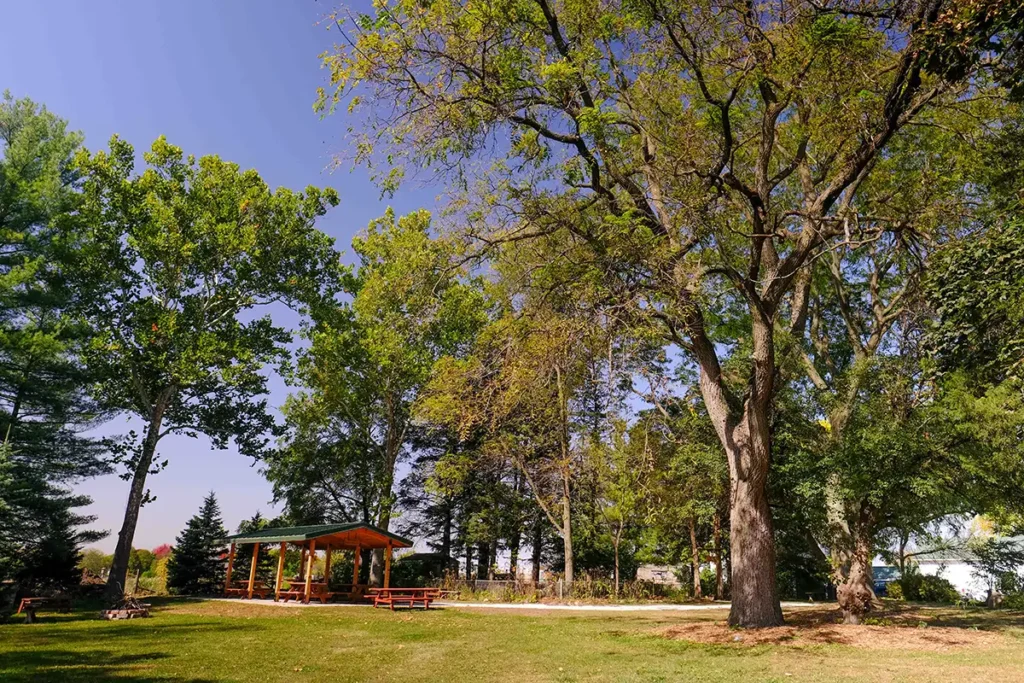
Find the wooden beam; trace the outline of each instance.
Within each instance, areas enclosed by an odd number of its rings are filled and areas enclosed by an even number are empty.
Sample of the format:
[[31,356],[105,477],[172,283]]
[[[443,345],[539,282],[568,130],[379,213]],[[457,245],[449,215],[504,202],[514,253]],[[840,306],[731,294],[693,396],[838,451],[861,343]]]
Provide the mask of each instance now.
[[305,574],[305,570],[307,555],[307,549],[305,545],[302,546],[299,568],[299,578],[300,580],[304,579]]
[[233,565],[235,557],[236,547],[236,543],[231,543],[230,546],[228,561],[227,566],[225,584],[225,589],[230,587],[233,569]]
[[392,544],[389,540],[385,552],[385,563],[383,583],[383,588],[389,588],[392,554]]
[[275,590],[275,602],[279,600],[279,596],[282,589],[283,574],[286,552],[287,542],[280,542],[279,558],[276,577]]
[[248,598],[252,600],[259,550],[259,543],[254,543],[251,567],[248,585]]
[[332,548],[330,544],[327,544],[325,552],[325,561],[324,580],[329,590],[330,584],[331,569],[332,559]]
[[308,604],[311,594],[311,585],[313,564],[315,557],[315,550],[316,542],[314,538],[310,542],[306,571],[304,593],[304,603]]
[[361,556],[361,548],[357,543],[354,553],[354,566],[353,583],[352,581],[354,587],[358,585],[359,577],[359,568]]

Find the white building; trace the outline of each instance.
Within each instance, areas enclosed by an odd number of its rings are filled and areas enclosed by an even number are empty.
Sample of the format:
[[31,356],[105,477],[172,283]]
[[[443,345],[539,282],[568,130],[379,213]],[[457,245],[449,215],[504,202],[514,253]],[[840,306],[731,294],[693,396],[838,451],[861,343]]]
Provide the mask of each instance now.
[[[966,542],[913,555],[913,560],[922,575],[939,576],[947,580],[963,595],[975,600],[985,600],[989,594],[991,578],[985,575],[979,564],[977,555],[972,551]],[[1024,535],[1003,539],[1024,549]],[[1024,565],[1016,570],[1024,578]],[[876,575],[883,573],[878,571],[879,567],[875,567]]]

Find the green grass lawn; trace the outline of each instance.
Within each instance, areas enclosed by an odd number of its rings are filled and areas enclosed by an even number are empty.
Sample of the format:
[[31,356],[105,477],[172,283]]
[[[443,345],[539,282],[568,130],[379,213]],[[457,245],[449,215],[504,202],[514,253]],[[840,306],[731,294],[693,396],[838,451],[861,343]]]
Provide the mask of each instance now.
[[393,612],[362,607],[319,609],[283,608],[247,603],[169,601],[158,605],[151,619],[116,622],[100,621],[93,610],[66,615],[43,615],[33,626],[16,621],[0,626],[0,681],[7,683],[50,680],[68,683],[102,680],[157,681],[473,681],[931,681],[1024,681],[1024,614],[919,609],[897,613],[880,626],[848,627],[815,624],[832,616],[826,611],[787,615],[797,626],[773,631],[771,635],[728,631],[721,624],[725,612],[661,613],[590,613],[447,610]]

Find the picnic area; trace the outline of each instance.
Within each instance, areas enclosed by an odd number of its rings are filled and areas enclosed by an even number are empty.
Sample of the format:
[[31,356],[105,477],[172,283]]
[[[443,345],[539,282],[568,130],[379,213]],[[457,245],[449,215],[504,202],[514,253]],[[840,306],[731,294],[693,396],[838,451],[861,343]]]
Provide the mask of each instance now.
[[393,612],[360,605],[286,606],[269,601],[154,599],[154,617],[146,620],[101,622],[92,609],[78,609],[70,614],[42,614],[38,624],[0,624],[0,679],[7,683],[46,681],[304,681],[698,681],[943,681],[1001,683],[1024,680],[1024,615],[1001,611],[889,607],[878,622],[856,628],[835,624],[835,607],[787,610],[787,627],[739,632],[726,627],[724,611],[606,613],[439,609]]
[[[410,548],[414,542],[366,523],[312,525],[266,529],[232,535],[224,539],[229,545],[223,596],[253,600],[273,597],[274,602],[294,600],[308,605],[312,599],[324,604],[331,601],[340,600],[354,603],[371,601],[375,607],[384,606],[393,609],[397,606],[429,608],[431,601],[440,597],[440,591],[434,588],[403,587],[395,588],[390,587],[391,567],[394,548]],[[372,588],[360,581],[360,559],[364,550],[382,549],[384,553],[383,584]],[[269,545],[278,546],[276,578],[272,587],[256,579],[261,548]],[[353,572],[350,584],[331,583],[332,560],[336,551],[351,551],[353,560]],[[240,580],[234,573],[235,561],[239,546],[251,547],[250,571],[247,578]],[[285,577],[285,563],[289,547],[302,549],[298,576]],[[324,561],[322,575],[314,577],[314,566],[318,551],[323,553]]]

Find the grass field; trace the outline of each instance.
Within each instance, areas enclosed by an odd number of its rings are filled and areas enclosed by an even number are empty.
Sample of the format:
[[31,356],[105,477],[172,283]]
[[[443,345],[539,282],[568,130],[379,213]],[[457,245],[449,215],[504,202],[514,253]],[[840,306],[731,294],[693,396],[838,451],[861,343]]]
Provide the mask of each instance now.
[[875,626],[839,627],[828,609],[797,610],[787,615],[790,626],[758,632],[731,631],[723,625],[724,612],[656,613],[552,613],[454,609],[392,612],[362,607],[308,609],[226,602],[170,601],[157,605],[154,618],[110,623],[98,620],[94,611],[44,616],[33,626],[16,621],[0,627],[0,682],[41,681],[281,681],[615,681],[992,681],[1024,681],[1024,613],[905,608],[883,615]]

